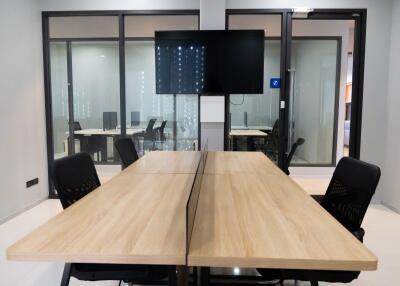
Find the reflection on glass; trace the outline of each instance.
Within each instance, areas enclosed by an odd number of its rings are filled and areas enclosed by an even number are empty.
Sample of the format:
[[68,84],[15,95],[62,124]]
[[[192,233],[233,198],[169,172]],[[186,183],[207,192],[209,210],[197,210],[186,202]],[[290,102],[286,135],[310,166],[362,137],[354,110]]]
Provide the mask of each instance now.
[[99,162],[115,162],[113,142],[116,136],[121,133],[119,119],[120,102],[119,67],[119,53],[118,42],[110,41],[101,42],[93,41],[89,42],[73,42],[71,46],[72,58],[73,96],[74,120],[74,138],[80,142],[80,151],[85,151],[92,155],[93,159]]
[[292,66],[295,70],[294,98],[293,107],[293,142],[300,138],[304,138],[305,142],[302,146],[298,148],[292,161],[293,164],[331,164],[333,157],[333,149],[335,129],[335,103],[337,88],[337,67],[338,41],[323,39],[319,40],[311,39],[298,39],[292,41]]
[[176,113],[177,123],[177,150],[198,150],[198,95],[183,95],[179,94],[181,95],[176,95],[177,99],[177,109]]
[[68,89],[67,66],[67,47],[65,42],[55,42],[50,44],[51,84],[52,106],[53,139],[54,151],[54,158],[57,159],[68,155],[68,132],[69,128],[68,123]]
[[198,44],[190,44],[182,45],[181,41],[170,41],[166,44],[164,43],[156,47],[156,64],[157,82],[156,84],[158,93],[179,94],[191,93],[200,94],[204,87],[204,77],[205,47]]
[[197,147],[197,112],[198,108],[197,95],[169,95],[171,94],[160,95],[155,93],[155,52],[154,41],[133,40],[135,41],[127,41],[125,46],[126,76],[126,107],[127,131],[133,138],[139,153],[143,154],[149,150],[194,150],[193,148]]
[[280,90],[279,86],[271,86],[270,81],[274,78],[280,79],[280,40],[266,40],[264,52],[264,93],[260,94],[230,95],[230,121],[231,125],[230,138],[230,149],[236,151],[262,151],[267,154],[270,158],[276,161],[278,153],[278,138],[279,134],[277,121],[279,117],[279,102]]

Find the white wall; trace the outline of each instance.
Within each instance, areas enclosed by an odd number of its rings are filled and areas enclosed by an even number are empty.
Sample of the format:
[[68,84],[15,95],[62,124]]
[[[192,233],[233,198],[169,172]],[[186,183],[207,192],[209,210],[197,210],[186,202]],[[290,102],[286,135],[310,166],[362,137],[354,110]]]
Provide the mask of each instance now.
[[165,9],[199,9],[200,1],[198,0],[126,0],[116,0],[112,1],[108,0],[67,0],[69,1],[61,0],[39,0],[40,4],[41,10],[51,11],[58,10],[137,10],[152,9],[156,10]]
[[[387,123],[386,128],[387,140],[382,140],[382,144],[381,148],[386,151],[385,158],[385,163],[382,174],[381,182],[381,186],[384,191],[383,194],[382,199],[384,203],[399,211],[400,211],[400,155],[399,147],[400,137],[400,114],[398,110],[400,106],[400,89],[399,85],[400,65],[400,57],[399,53],[400,47],[400,39],[399,35],[400,25],[400,0],[394,0],[392,12],[393,14],[390,50],[389,78],[386,117],[383,113],[382,116]],[[379,93],[377,96],[381,96]]]
[[[225,113],[224,102],[225,98],[222,96],[201,96],[200,106],[201,142],[201,149],[207,148],[207,150],[214,151],[224,151],[224,123],[225,119],[224,115]],[[200,30],[212,30],[225,29],[225,20],[226,0],[200,0]]]
[[[1,0],[0,5],[0,111],[1,116],[0,125],[0,156],[1,160],[0,171],[0,222],[48,196],[46,145],[45,122],[41,35],[41,16],[39,12],[37,0]],[[25,184],[27,180],[39,177],[40,184],[26,190]]]

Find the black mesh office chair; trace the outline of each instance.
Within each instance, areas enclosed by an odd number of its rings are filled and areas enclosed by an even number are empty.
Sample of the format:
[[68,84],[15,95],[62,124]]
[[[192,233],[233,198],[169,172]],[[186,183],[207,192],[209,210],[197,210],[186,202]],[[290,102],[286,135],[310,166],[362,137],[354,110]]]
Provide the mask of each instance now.
[[120,156],[122,162],[122,166],[124,170],[126,168],[130,165],[135,162],[139,158],[134,144],[131,138],[121,138],[116,140],[114,144],[116,149]]
[[[93,162],[89,154],[85,153],[80,153],[55,160],[53,167],[53,182],[56,189],[62,205],[64,209],[68,207],[91,192],[101,185]],[[168,272],[168,268],[164,266],[133,265],[111,264],[98,264],[66,263],[61,283],[61,286],[65,286],[69,285],[69,281],[71,276],[81,280],[89,281],[110,280],[139,281],[153,280],[159,280],[167,277]]]
[[148,142],[152,143],[152,147],[148,149],[154,150],[155,149],[156,131],[154,130],[154,126],[157,120],[158,119],[150,119],[146,128],[146,130],[140,133],[138,133],[134,135],[134,139],[143,139],[143,151],[142,149],[143,153],[145,149]]
[[[379,167],[351,158],[345,157],[340,160],[336,168],[325,195],[322,200],[321,205],[357,238],[362,242],[365,232],[361,225],[371,200],[374,194],[380,178],[380,171]],[[274,279],[310,281],[312,286],[317,286],[319,281],[334,283],[348,283],[359,277],[359,271],[293,270],[256,269],[267,279],[270,280]]]
[[277,161],[278,154],[279,136],[279,120],[275,120],[272,130],[268,135],[266,138],[266,141],[264,151],[267,156],[271,159],[275,161]]
[[288,155],[285,161],[284,172],[288,175],[290,174],[289,169],[289,167],[290,165],[295,152],[296,152],[297,148],[303,144],[304,144],[305,140],[306,139],[300,138],[299,137],[293,145],[292,144],[291,150]]
[[155,131],[157,134],[158,140],[162,142],[165,142],[166,138],[165,133],[165,129],[167,122],[167,120],[163,120],[165,121],[162,121],[161,126],[156,128],[155,127]]

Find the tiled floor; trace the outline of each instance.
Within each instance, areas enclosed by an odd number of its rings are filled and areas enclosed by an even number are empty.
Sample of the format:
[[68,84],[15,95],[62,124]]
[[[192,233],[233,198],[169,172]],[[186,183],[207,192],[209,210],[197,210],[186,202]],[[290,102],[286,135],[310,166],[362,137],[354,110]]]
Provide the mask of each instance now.
[[[0,286],[29,286],[33,285],[48,286],[59,285],[63,268],[63,264],[59,263],[39,263],[11,262],[6,260],[5,251],[7,247],[39,225],[43,223],[61,211],[61,206],[58,200],[48,200],[30,210],[25,212],[0,226]],[[363,226],[366,230],[365,244],[379,257],[379,262],[378,271],[374,272],[365,272],[360,275],[359,279],[349,285],[368,286],[391,285],[399,285],[397,274],[400,257],[400,247],[397,246],[400,239],[400,215],[395,213],[381,205],[372,205],[367,213]],[[110,286],[118,285],[118,283],[113,281],[109,282],[83,282],[72,279],[70,285],[73,286],[79,285]],[[293,283],[289,281],[284,285],[292,285]],[[300,283],[300,285],[310,285],[307,283]]]

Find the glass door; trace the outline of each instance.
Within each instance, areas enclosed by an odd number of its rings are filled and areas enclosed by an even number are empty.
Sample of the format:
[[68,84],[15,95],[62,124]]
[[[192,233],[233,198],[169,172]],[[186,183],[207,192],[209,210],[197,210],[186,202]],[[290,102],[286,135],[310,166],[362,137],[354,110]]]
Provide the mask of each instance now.
[[348,62],[348,54],[352,52],[353,48],[354,27],[355,21],[350,19],[307,19],[308,15],[301,15],[298,19],[296,13],[291,14],[292,18],[289,22],[291,34],[288,39],[287,99],[286,103],[287,113],[287,135],[285,160],[288,166],[335,166],[337,161],[346,153],[345,144],[346,83],[348,68],[352,63]]
[[70,43],[71,47],[71,68],[73,83],[73,124],[74,138],[77,143],[75,149],[76,152],[85,152],[90,154],[96,163],[112,163],[118,161],[117,155],[114,149],[114,140],[121,135],[120,112],[120,92],[119,69],[119,48],[118,41],[112,40],[103,41],[91,40],[89,41],[73,41]]
[[51,42],[49,46],[49,52],[51,68],[51,85],[52,107],[53,143],[54,159],[58,159],[73,153],[73,139],[70,132],[69,123],[70,102],[69,90],[67,50],[67,44],[64,40],[59,42]]

